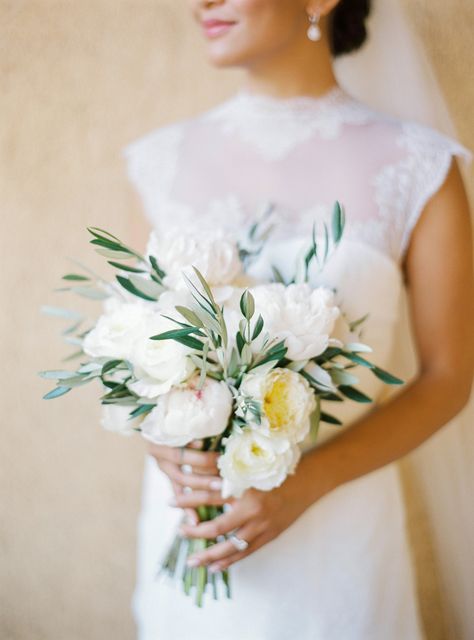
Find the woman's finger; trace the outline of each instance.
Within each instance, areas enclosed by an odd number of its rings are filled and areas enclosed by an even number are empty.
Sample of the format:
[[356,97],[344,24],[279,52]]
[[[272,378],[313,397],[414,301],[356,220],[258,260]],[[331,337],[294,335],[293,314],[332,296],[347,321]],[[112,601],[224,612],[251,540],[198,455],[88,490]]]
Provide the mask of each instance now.
[[[235,544],[229,539],[218,543],[200,552],[192,554],[187,561],[188,566],[193,566],[208,565],[228,558],[235,555],[237,550]],[[255,523],[249,522],[248,524],[238,529],[235,535],[248,543],[247,551],[251,552],[252,543],[263,531],[262,527]]]
[[195,525],[199,523],[199,517],[197,513],[194,509],[188,508],[184,509],[184,510],[186,517],[187,520],[190,524]]
[[167,461],[160,461],[159,465],[161,470],[172,480],[183,487],[189,487],[194,490],[207,490],[220,491],[222,484],[222,479],[217,476],[210,476],[184,472],[181,467]]
[[238,528],[245,526],[249,521],[249,516],[238,507],[238,503],[235,501],[235,507],[231,510],[209,521],[202,522],[195,526],[187,525],[183,524],[181,528],[183,535],[190,538],[199,538],[214,539],[219,536],[227,534]]
[[[184,511],[186,518],[187,523],[194,526],[198,524],[200,520],[198,514],[196,510],[192,508],[185,508]],[[178,483],[172,482],[172,486],[174,491],[175,496],[181,493],[183,488]]]
[[170,506],[175,506],[183,508],[187,508],[189,507],[193,508],[205,505],[215,505],[220,506],[230,501],[228,498],[224,499],[219,491],[203,490],[190,491],[181,493],[175,497],[174,501],[170,502]]
[[201,440],[194,440],[187,445],[187,447],[196,449],[201,450],[203,446],[203,441]]
[[242,551],[238,551],[222,559],[212,563],[208,567],[209,572],[214,573],[225,570],[240,560],[253,553],[269,541],[269,537],[265,532],[255,538],[246,550]]
[[181,448],[179,447],[170,447],[162,445],[157,445],[152,443],[148,443],[148,453],[158,460],[164,460],[179,465],[188,465],[199,471],[203,470],[212,475],[218,472],[217,464],[217,460],[220,455],[216,452],[206,452],[198,451],[188,447]]

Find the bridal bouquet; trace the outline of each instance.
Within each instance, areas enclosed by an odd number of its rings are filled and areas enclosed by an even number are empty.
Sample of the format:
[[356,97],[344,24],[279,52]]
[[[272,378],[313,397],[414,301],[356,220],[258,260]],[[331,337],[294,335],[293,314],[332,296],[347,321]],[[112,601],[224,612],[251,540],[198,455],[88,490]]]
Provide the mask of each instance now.
[[[346,322],[330,288],[310,286],[307,281],[310,264],[315,261],[322,265],[343,236],[344,218],[342,209],[336,202],[330,232],[326,226],[321,248],[314,235],[297,268],[295,277],[288,284],[275,269],[275,282],[254,282],[245,277],[245,268],[261,250],[269,231],[256,224],[251,227],[245,247],[218,231],[211,234],[180,233],[159,238],[153,234],[145,258],[108,233],[91,227],[92,243],[119,272],[114,283],[72,273],[65,277],[77,294],[104,299],[104,312],[90,329],[77,334],[72,340],[80,346],[81,365],[74,371],[46,371],[39,374],[58,383],[44,398],[54,398],[96,379],[102,384],[103,427],[126,434],[139,431],[145,439],[157,444],[180,448],[201,439],[204,450],[217,451],[223,498],[238,497],[249,487],[267,491],[279,486],[297,468],[302,443],[314,443],[321,420],[337,425],[339,420],[322,409],[322,402],[341,402],[346,398],[363,403],[372,400],[357,388],[353,368],[364,365],[388,385],[402,382],[360,355],[372,350],[361,342],[342,342],[337,325]],[[186,558],[197,550],[215,544],[216,540],[190,540],[177,535],[161,567],[161,571],[182,580],[185,594],[193,592],[200,607],[208,584],[217,599],[219,580],[230,598],[229,571],[211,575],[205,567],[187,567]],[[222,507],[204,505],[197,510],[201,520],[213,519],[223,512]],[[79,330],[78,321],[68,331],[68,337]],[[352,333],[363,319],[347,325]]]

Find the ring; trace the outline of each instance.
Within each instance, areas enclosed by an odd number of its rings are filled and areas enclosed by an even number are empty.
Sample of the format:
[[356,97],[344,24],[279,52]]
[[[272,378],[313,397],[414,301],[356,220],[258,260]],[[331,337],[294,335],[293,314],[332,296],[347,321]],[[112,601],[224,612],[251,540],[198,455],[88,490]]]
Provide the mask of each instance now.
[[238,551],[243,551],[247,549],[249,545],[249,543],[245,540],[241,538],[234,534],[232,534],[228,539]]
[[184,494],[188,494],[193,492],[193,490],[192,488],[188,486],[184,486],[183,488],[183,492]]
[[180,467],[183,474],[190,475],[193,473],[193,469],[191,465],[187,464],[184,464]]

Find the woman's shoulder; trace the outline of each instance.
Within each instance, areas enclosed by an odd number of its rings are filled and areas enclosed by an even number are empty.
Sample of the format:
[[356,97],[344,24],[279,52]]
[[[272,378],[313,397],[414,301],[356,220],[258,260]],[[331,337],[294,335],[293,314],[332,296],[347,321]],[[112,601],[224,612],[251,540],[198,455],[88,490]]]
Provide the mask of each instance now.
[[374,108],[363,102],[354,99],[352,99],[353,108],[366,115],[363,121],[367,128],[368,132],[376,137],[379,142],[405,151],[409,154],[425,156],[456,155],[470,160],[472,153],[457,138],[455,132],[448,134],[435,127],[407,117],[399,117],[382,110]]
[[136,138],[126,143],[122,150],[122,155],[127,159],[139,156],[145,156],[153,152],[157,149],[165,149],[168,147],[175,146],[181,139],[187,126],[188,126],[191,119],[182,119],[169,122],[149,130],[141,134]]
[[409,118],[399,117],[365,106],[367,114],[363,143],[375,154],[377,167],[374,179],[379,207],[390,219],[394,220],[394,225],[401,233],[397,234],[395,252],[397,256],[403,256],[407,248],[412,230],[430,198],[438,191],[446,179],[454,158],[458,157],[468,163],[472,158],[471,151],[459,142],[454,135],[447,134],[434,127]]

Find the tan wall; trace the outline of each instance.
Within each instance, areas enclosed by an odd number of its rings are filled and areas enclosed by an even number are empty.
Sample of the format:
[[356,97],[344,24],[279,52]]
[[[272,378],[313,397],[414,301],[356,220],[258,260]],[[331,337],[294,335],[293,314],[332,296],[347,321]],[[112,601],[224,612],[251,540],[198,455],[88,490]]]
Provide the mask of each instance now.
[[[181,2],[158,0],[0,0],[0,142],[1,225],[0,237],[2,312],[0,317],[2,381],[2,430],[0,483],[0,637],[11,640],[130,639],[134,634],[129,605],[134,578],[135,520],[138,512],[142,457],[142,443],[110,435],[98,428],[95,390],[89,389],[49,403],[40,400],[48,385],[34,375],[37,370],[55,367],[67,351],[56,337],[61,323],[39,315],[40,304],[69,304],[68,294],[50,293],[62,274],[70,269],[68,255],[98,266],[100,262],[87,247],[86,225],[104,226],[120,236],[141,236],[144,230],[138,200],[126,179],[119,149],[137,136],[165,122],[200,111],[232,92],[240,74],[210,70],[201,53],[199,39]],[[474,105],[474,86],[468,82],[473,64],[469,23],[461,14],[468,11],[469,0],[410,0],[410,11],[434,61],[464,142],[474,149],[471,111]],[[437,603],[428,553],[417,553],[423,579],[424,609],[434,622],[429,638],[443,638],[437,623]],[[412,504],[412,530],[423,531],[422,510]]]

